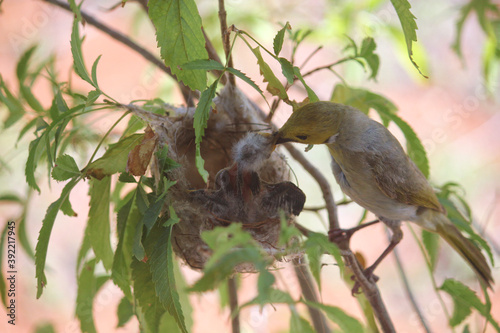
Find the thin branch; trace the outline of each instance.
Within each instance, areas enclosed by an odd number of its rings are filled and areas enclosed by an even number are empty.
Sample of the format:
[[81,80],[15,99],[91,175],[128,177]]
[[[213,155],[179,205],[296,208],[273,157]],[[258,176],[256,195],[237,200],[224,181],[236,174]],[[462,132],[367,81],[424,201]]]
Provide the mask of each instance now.
[[[202,30],[205,40],[205,48],[208,54],[209,58],[210,59],[214,60],[220,63],[222,63],[222,62],[213,45],[210,40],[202,26]],[[221,77],[222,71],[218,70],[214,70],[210,71],[217,77]],[[225,85],[227,80],[226,76],[222,76],[220,82],[224,85]]]
[[231,315],[232,333],[240,333],[240,327],[238,307],[237,289],[236,280],[233,278],[229,278],[228,281],[228,288],[229,300]]
[[[189,106],[193,106],[192,95],[192,91],[186,86],[182,82],[178,81],[176,76],[171,71],[159,58],[133,41],[125,35],[109,27],[89,14],[82,10],[81,14],[85,22],[93,26],[104,33],[135,51],[147,60],[178,82],[180,88],[185,101]],[[57,6],[72,13],[72,11],[68,3],[63,2],[59,0],[41,0],[43,1]]]
[[[407,278],[406,274],[399,256],[399,252],[397,248],[394,248],[393,251],[394,258],[396,259],[397,268],[404,285],[404,288],[407,295],[413,308],[416,313],[423,328],[427,333],[431,332],[427,323],[418,305],[414,296]],[[389,240],[392,238],[388,235]]]
[[[298,257],[293,259],[294,270],[301,288],[302,294],[306,300],[312,302],[319,303],[319,299],[315,289],[313,288],[314,284],[313,279],[306,265],[300,263]],[[327,324],[326,319],[321,311],[313,307],[307,306],[312,322],[316,332],[321,333],[326,333],[331,332]]]
[[[219,0],[219,18],[221,31],[221,35],[224,49],[227,63],[229,67],[233,67],[233,63],[232,58],[230,52],[231,52],[230,33],[227,26],[227,13],[225,10],[224,0]],[[235,86],[235,80],[234,75],[228,72],[227,75],[228,75],[229,83],[233,86]]]

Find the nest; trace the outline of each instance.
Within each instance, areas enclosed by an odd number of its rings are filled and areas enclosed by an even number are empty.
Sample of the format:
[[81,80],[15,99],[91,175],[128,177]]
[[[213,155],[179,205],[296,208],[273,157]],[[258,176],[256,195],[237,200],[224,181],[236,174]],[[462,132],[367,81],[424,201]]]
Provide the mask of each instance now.
[[[234,161],[233,147],[250,132],[257,130],[256,124],[261,122],[258,111],[236,87],[226,86],[214,100],[215,107],[211,112],[201,146],[201,154],[205,162],[205,168],[209,174],[208,183],[204,182],[195,165],[195,135],[193,127],[194,108],[176,108],[175,114],[163,119],[163,125],[155,128],[161,145],[169,145],[169,157],[179,163],[182,167],[171,170],[167,177],[178,182],[169,192],[164,209],[167,213],[169,204],[173,207],[181,221],[173,226],[172,239],[174,253],[193,269],[202,269],[212,252],[201,238],[201,232],[233,223],[240,223],[273,259],[276,253],[284,250],[277,246],[280,232],[280,211],[284,211],[289,222],[302,210],[305,199],[303,192],[289,181],[289,171],[281,154],[269,152],[270,156],[265,156],[265,163],[244,167]],[[252,270],[248,265],[240,265],[234,269],[240,272]]]

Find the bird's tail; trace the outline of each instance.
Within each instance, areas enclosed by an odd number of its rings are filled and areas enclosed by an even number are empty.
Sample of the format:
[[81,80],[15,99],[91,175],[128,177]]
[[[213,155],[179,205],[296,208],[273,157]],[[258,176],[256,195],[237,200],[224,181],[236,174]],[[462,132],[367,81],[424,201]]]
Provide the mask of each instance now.
[[474,271],[482,284],[487,287],[492,288],[493,279],[492,277],[491,270],[484,256],[476,245],[470,240],[462,235],[462,234],[457,228],[445,215],[436,212],[432,212],[432,219],[436,227],[435,231],[443,238],[464,258]]

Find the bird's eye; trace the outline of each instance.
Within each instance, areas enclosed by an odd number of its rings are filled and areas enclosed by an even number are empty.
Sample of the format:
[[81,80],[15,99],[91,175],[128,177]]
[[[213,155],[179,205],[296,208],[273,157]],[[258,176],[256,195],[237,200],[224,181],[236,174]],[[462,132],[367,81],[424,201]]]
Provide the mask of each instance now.
[[309,137],[306,135],[298,135],[295,137],[301,140],[305,140]]

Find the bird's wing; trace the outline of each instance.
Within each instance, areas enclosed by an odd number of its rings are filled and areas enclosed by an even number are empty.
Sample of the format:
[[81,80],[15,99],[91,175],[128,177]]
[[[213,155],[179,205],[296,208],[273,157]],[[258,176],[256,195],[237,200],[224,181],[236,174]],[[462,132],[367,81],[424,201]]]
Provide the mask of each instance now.
[[414,163],[409,158],[404,152],[388,151],[381,153],[377,153],[369,152],[365,154],[367,163],[371,169],[375,181],[380,190],[389,197],[399,202],[411,205],[428,208],[437,211],[444,211],[436,196],[432,188],[425,177]]

